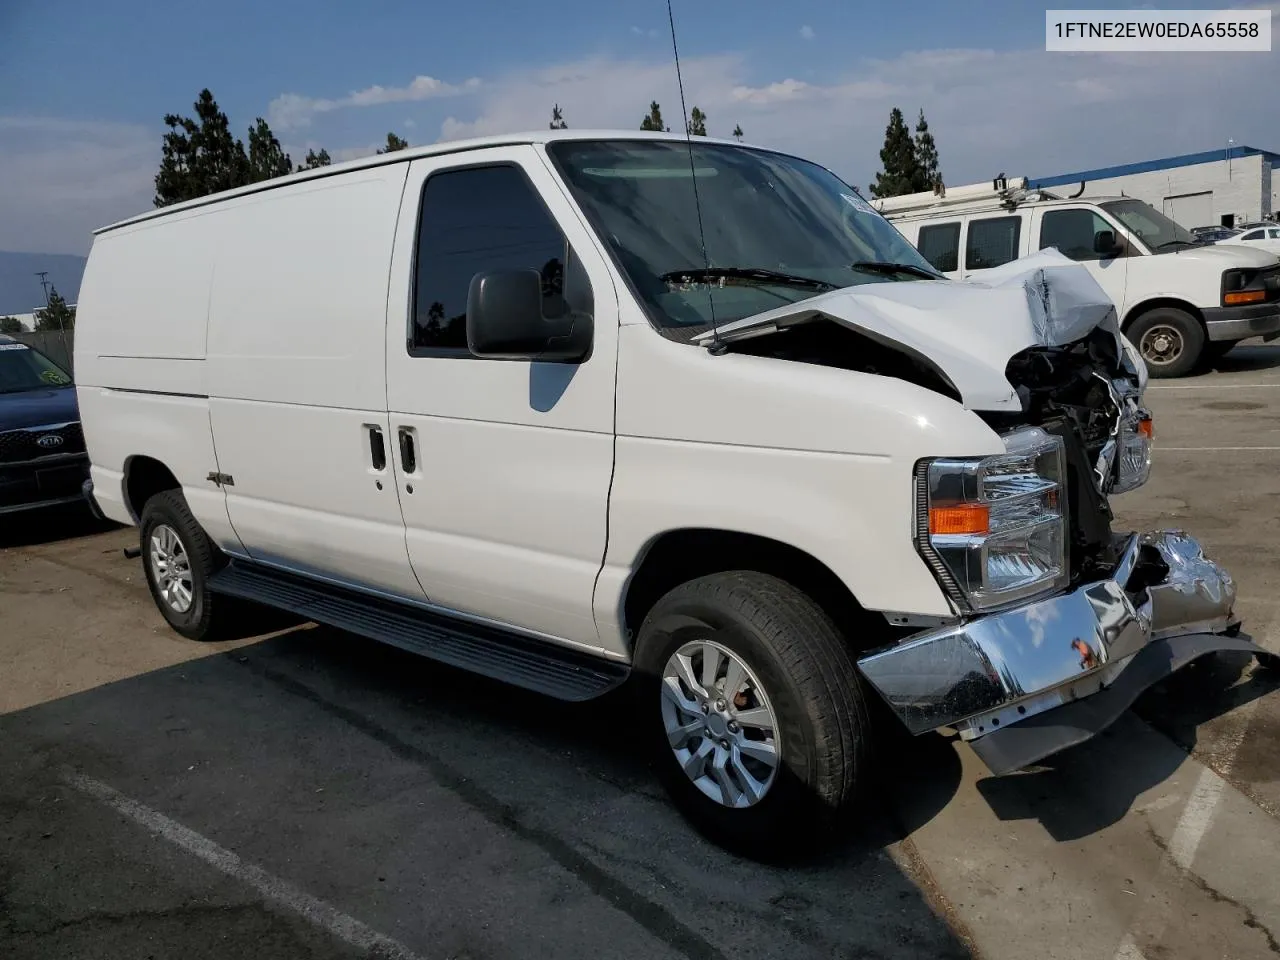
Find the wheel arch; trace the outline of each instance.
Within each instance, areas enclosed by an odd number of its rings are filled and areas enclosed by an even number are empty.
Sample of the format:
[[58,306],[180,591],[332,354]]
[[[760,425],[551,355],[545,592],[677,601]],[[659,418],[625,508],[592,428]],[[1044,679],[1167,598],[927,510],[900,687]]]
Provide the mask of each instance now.
[[1183,311],[1195,318],[1202,328],[1206,328],[1202,311],[1188,301],[1174,297],[1158,297],[1145,300],[1131,307],[1125,315],[1121,324],[1122,332],[1127,333],[1135,321],[1144,314],[1154,309],[1161,308],[1171,308]]
[[181,489],[181,485],[172,470],[160,460],[146,455],[131,455],[125,460],[123,484],[125,504],[135,523],[140,522],[141,514],[146,503],[152,496],[163,491],[173,489]]
[[[692,579],[731,570],[746,570],[773,575],[807,594],[831,617],[842,636],[858,647],[870,647],[882,642],[889,625],[865,609],[850,589],[825,563],[798,547],[761,535],[710,527],[685,527],[665,531],[651,538],[641,550],[624,587],[621,608],[624,629],[632,644],[647,613],[667,591]],[[857,637],[866,637],[866,643],[858,643]]]

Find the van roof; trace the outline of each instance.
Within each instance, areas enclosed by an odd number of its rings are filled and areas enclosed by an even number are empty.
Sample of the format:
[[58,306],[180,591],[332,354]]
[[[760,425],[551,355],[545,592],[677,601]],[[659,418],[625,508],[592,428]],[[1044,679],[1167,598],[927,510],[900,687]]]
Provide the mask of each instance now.
[[[686,136],[669,132],[652,132],[633,130],[552,130],[548,129],[442,142],[375,155],[290,174],[151,210],[93,230],[95,236],[126,226],[221,201],[349,171],[411,161],[420,158],[501,146],[536,144],[569,140],[649,140],[685,142]],[[764,149],[732,140],[699,136],[698,142]]]

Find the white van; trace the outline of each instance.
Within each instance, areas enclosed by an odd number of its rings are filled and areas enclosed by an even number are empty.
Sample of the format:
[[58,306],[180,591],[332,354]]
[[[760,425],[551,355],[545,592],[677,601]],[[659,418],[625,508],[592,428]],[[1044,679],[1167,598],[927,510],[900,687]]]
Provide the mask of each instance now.
[[1101,730],[1145,686],[1208,649],[1258,649],[1238,634],[1232,580],[1185,535],[1113,533],[1107,498],[1146,480],[1151,440],[1140,361],[1127,351],[1110,303],[1083,269],[1051,251],[1010,266],[981,285],[941,279],[889,223],[827,169],[781,153],[698,137],[694,145],[664,134],[547,132],[418,148],[311,171],[146,213],[97,232],[82,286],[74,351],[80,404],[92,469],[90,496],[110,519],[138,525],[145,573],[160,612],[180,634],[200,640],[240,628],[258,601],[567,701],[615,694],[620,732],[637,717],[675,801],[708,834],[747,853],[825,836],[838,814],[868,786],[877,732],[875,701],[913,733],[956,728],[998,773],[1016,769]]
[[1221,357],[1241,340],[1259,336],[1269,340],[1280,335],[1280,261],[1273,251],[1198,243],[1186,229],[1142,201],[1125,197],[1065,199],[1043,190],[1029,190],[1025,178],[1014,181],[1000,180],[946,190],[944,196],[928,192],[874,201],[875,206],[888,217],[937,269],[954,278],[981,278],[987,270],[1038,250],[1054,248],[1086,267],[1115,303],[1124,333],[1138,346],[1152,377],[1179,377]]

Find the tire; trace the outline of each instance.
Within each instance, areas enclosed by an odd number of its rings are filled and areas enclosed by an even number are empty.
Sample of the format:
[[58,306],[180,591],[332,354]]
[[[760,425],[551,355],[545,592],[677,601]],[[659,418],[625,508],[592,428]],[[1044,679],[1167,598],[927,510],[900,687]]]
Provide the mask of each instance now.
[[[806,851],[840,829],[865,789],[871,754],[871,722],[864,688],[849,649],[829,617],[807,596],[780,579],[746,570],[705,576],[673,589],[655,604],[638,631],[635,660],[637,715],[647,732],[659,777],[676,805],[701,833],[722,846],[752,859],[769,860]],[[679,651],[690,651],[687,676],[702,680],[709,645],[720,662],[720,686],[730,678],[726,653],[742,665],[745,683],[732,698],[701,685],[701,695],[679,677]],[[761,762],[763,729],[751,726],[772,711],[774,764]],[[703,725],[698,735],[668,734],[668,728]],[[699,784],[683,767],[685,760],[703,773]],[[763,790],[745,790],[744,769]],[[714,760],[723,760],[723,770],[713,773]],[[743,717],[736,727],[725,719]],[[738,746],[750,739],[746,754]],[[705,699],[709,709],[697,715]],[[728,794],[736,806],[722,802]],[[727,794],[722,775],[730,780]]]
[[[211,541],[192,515],[180,490],[167,490],[152,496],[145,504],[140,519],[140,544],[145,575],[154,601],[161,614],[175,631],[188,639],[204,641],[220,639],[228,630],[236,605],[233,598],[214,595],[208,588],[209,578],[226,563],[226,558]],[[184,585],[191,598],[184,608],[181,602],[183,591],[165,590],[162,584],[176,581]],[[164,568],[177,571],[177,576],[165,580]],[[161,562],[161,555],[168,553],[170,560]]]
[[1137,348],[1147,366],[1150,378],[1174,378],[1188,375],[1200,364],[1206,341],[1204,328],[1196,318],[1185,311],[1170,307],[1157,307],[1142,314],[1133,321],[1126,332],[1127,337]]

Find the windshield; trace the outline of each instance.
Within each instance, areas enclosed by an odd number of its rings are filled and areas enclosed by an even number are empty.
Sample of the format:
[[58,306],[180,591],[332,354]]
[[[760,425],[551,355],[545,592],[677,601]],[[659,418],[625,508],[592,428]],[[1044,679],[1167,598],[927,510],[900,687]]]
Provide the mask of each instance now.
[[1145,203],[1135,199],[1102,202],[1100,206],[1121,221],[1126,228],[1136,234],[1155,254],[1184,246],[1198,245],[1188,230]]
[[68,386],[72,382],[70,376],[42,354],[21,343],[0,342],[0,394]]
[[[899,231],[835,175],[815,164],[775,153],[727,145],[658,141],[558,141],[547,148],[580,205],[612,252],[653,321],[661,327],[695,335],[715,323],[726,323],[836,288],[860,284],[918,280],[923,275],[941,278]],[[707,250],[704,258],[699,228],[699,211]]]

